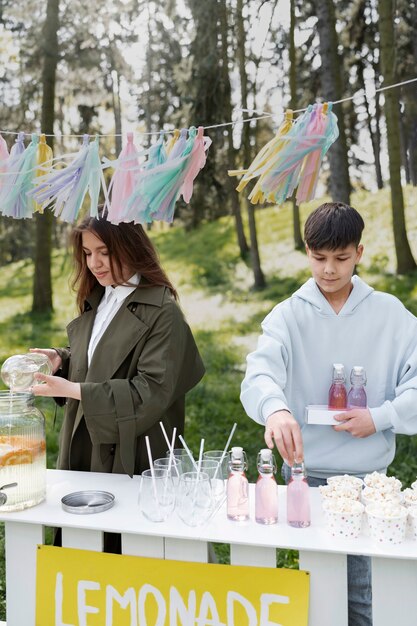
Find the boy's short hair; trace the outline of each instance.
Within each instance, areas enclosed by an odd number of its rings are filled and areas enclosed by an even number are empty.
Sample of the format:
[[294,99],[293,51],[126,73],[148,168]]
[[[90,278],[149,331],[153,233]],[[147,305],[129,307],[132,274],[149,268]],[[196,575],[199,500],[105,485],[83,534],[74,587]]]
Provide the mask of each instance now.
[[357,247],[360,243],[362,232],[364,228],[364,222],[361,216],[356,209],[346,204],[339,202],[323,203],[309,215],[305,224],[304,233],[304,239],[307,246],[313,250],[325,249],[330,250],[334,250],[346,247],[353,244]]

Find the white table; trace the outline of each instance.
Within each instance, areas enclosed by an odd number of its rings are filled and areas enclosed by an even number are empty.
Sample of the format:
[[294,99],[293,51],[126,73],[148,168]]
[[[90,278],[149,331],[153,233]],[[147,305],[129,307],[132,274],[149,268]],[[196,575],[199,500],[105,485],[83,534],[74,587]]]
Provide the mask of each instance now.
[[[186,526],[175,514],[169,521],[162,523],[149,523],[140,513],[137,504],[139,478],[120,475],[47,470],[47,499],[40,505],[18,512],[0,513],[0,519],[5,522],[6,544],[7,626],[35,626],[36,545],[44,543],[44,526],[62,527],[62,546],[101,551],[103,543],[103,531],[122,533],[122,553],[132,555],[199,562],[208,562],[208,542],[230,543],[231,564],[276,567],[276,548],[295,549],[300,552],[300,569],[310,571],[310,599],[309,626],[347,626],[346,554],[370,555],[372,559],[374,626],[415,626],[417,617],[417,542],[410,539],[399,545],[376,544],[367,536],[347,540],[330,536],[325,529],[318,490],[311,489],[312,525],[305,529],[295,529],[286,524],[286,487],[279,486],[279,524],[265,527],[253,521],[254,488],[251,484],[251,521],[238,523],[227,520],[224,506],[205,526],[193,528]],[[60,502],[62,496],[71,492],[85,489],[100,489],[110,491],[116,495],[115,505],[107,511],[90,515],[75,515],[63,511]]]

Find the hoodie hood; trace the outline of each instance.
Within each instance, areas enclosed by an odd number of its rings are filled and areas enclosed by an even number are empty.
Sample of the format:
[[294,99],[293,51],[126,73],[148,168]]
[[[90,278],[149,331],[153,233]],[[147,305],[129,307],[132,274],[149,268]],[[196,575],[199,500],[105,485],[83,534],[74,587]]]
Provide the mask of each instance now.
[[352,278],[353,288],[348,298],[340,312],[337,315],[330,304],[321,292],[314,279],[310,278],[302,287],[293,294],[292,298],[298,298],[307,302],[317,309],[317,312],[323,315],[337,316],[342,316],[352,314],[355,310],[374,290],[357,276],[355,274]]

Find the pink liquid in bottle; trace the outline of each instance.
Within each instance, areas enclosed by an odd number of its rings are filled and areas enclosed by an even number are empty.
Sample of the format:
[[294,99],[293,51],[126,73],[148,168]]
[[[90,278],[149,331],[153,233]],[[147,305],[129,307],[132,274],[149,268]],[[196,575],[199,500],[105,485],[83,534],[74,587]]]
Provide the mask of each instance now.
[[366,408],[367,404],[367,397],[365,389],[366,379],[366,374],[364,368],[361,366],[354,366],[352,370],[350,379],[352,386],[348,394],[347,398],[348,408]]
[[341,364],[333,364],[333,379],[332,384],[329,390],[328,403],[328,408],[334,410],[347,408],[347,393],[345,385],[345,379],[344,366]]
[[238,447],[234,447],[231,452],[230,469],[230,474],[227,483],[227,517],[234,521],[245,521],[249,519],[249,496],[248,481],[244,472],[247,468],[247,464],[244,453],[242,448]]
[[276,471],[276,467],[274,458],[270,449],[262,449],[258,455],[258,465],[259,476],[255,488],[255,516],[256,522],[267,525],[277,523],[278,519],[278,493],[276,481],[274,475]]
[[304,463],[295,463],[291,469],[291,478],[287,487],[287,521],[289,525],[298,528],[305,528],[309,526],[311,522],[310,513],[309,486],[305,477]]

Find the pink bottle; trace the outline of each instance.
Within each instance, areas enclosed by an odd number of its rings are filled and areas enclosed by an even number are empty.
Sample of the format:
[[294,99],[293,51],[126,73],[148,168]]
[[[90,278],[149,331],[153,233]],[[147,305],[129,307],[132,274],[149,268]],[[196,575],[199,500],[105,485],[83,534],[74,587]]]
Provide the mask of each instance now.
[[259,476],[255,488],[255,516],[256,522],[267,525],[277,523],[278,519],[278,491],[274,473],[276,473],[276,465],[275,460],[270,449],[262,449],[258,454],[257,465]]
[[311,521],[310,512],[309,487],[306,478],[303,461],[299,463],[295,462],[291,469],[291,477],[287,487],[287,521],[289,525],[298,528],[304,528],[310,526]]
[[366,374],[364,368],[361,366],[354,366],[351,372],[350,380],[352,386],[348,394],[347,399],[347,403],[349,408],[366,408],[367,404],[367,397],[365,389],[366,381]]
[[245,521],[249,519],[249,498],[248,481],[245,474],[247,467],[246,455],[241,447],[233,447],[231,451],[229,466],[230,472],[227,483],[227,517],[232,520],[237,521]]
[[347,393],[345,385],[345,377],[344,366],[341,364],[333,364],[333,379],[332,384],[329,390],[328,404],[328,408],[334,410],[347,408]]

